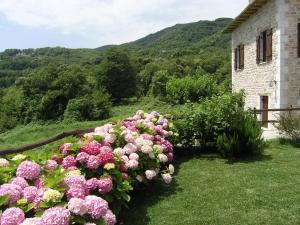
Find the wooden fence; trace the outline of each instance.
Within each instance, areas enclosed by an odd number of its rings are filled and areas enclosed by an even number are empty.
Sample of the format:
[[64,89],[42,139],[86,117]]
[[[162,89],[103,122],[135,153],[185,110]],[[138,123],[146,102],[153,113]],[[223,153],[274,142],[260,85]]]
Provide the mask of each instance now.
[[[300,111],[300,108],[298,107],[294,107],[292,106],[288,108],[272,109],[258,109],[254,108],[253,111],[256,114],[254,115],[260,114],[272,112],[288,112],[290,113],[294,111]],[[279,121],[275,120],[261,120],[260,122],[264,124],[267,123],[276,123]]]
[[64,132],[61,133],[47,139],[42,140],[34,143],[33,144],[29,144],[22,146],[14,148],[0,149],[0,155],[2,155],[18,153],[34,149],[54,142],[62,139],[66,137],[73,136],[77,136],[81,135],[85,133],[93,132],[94,130],[94,128],[90,128],[86,129],[80,129]]

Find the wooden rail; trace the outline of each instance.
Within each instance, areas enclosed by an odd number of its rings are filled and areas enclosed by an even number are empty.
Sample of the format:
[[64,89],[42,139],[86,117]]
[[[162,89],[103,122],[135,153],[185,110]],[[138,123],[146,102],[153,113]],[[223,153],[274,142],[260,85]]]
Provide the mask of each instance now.
[[[253,111],[255,114],[255,115],[263,113],[276,112],[287,112],[291,113],[293,111],[300,111],[300,108],[298,107],[294,107],[292,106],[288,108],[271,109],[258,109],[254,108]],[[259,121],[264,124],[267,123],[278,123],[278,121],[276,120],[261,120],[263,121]]]
[[94,128],[89,128],[87,129],[80,129],[64,132],[58,134],[54,136],[47,139],[42,140],[34,143],[33,144],[29,144],[22,146],[14,148],[0,149],[0,155],[2,155],[18,153],[34,149],[54,142],[62,139],[66,137],[73,136],[77,136],[81,135],[85,133],[93,132],[94,130]]

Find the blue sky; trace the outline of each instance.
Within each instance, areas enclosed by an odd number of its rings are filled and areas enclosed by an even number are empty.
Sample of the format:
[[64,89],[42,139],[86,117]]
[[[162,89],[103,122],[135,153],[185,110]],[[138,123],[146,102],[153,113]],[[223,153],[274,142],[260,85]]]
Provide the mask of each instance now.
[[234,17],[240,13],[243,8],[248,4],[248,0],[135,0],[0,0],[0,51],[9,48],[36,48],[50,46],[50,47],[59,46],[74,48],[94,48],[108,44],[118,44],[138,39],[148,34],[153,33],[169,26],[179,23],[195,22],[201,20],[212,20],[221,17]]

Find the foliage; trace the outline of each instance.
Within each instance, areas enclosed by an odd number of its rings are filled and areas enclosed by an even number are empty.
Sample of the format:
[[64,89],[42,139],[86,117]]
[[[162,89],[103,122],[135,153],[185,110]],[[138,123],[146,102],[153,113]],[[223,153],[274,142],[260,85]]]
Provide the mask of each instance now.
[[283,134],[292,139],[292,141],[298,142],[299,144],[300,140],[300,120],[299,113],[297,112],[286,112],[278,115],[278,123],[274,124],[279,131]]
[[[112,209],[116,213],[131,200],[130,193],[135,187],[152,182],[155,179],[162,179],[167,185],[171,182],[174,168],[170,163],[173,159],[173,145],[167,140],[173,133],[173,125],[168,119],[156,112],[149,114],[139,111],[134,116],[114,124],[107,124],[101,127],[97,127],[94,132],[85,134],[81,139],[71,143],[65,143],[60,148],[60,153],[52,156],[50,160],[45,159],[37,163],[23,155],[19,155],[0,159],[1,182],[0,191],[0,202],[4,203],[0,207],[3,212],[1,220],[15,221],[14,224],[19,224],[25,221],[29,223],[24,217],[29,218],[34,217],[35,223],[48,224],[84,224],[89,222],[93,223],[114,225],[116,221],[115,215],[108,209]],[[21,214],[17,219],[14,214]]]
[[202,104],[194,105],[187,105],[186,111],[181,115],[181,119],[177,122],[176,127],[178,128],[182,144],[186,146],[193,146],[198,144],[203,145],[207,143],[215,143],[219,152],[225,156],[225,157],[261,154],[263,147],[263,141],[261,128],[257,120],[252,113],[244,110],[243,93],[238,93],[236,94],[226,94],[219,96],[204,100]]
[[109,96],[107,93],[99,91],[95,92],[95,93],[74,99],[71,99],[68,103],[66,110],[64,112],[64,119],[67,120],[83,121],[84,120],[102,120],[108,118],[109,118],[111,108],[111,104]]
[[106,54],[105,58],[101,65],[102,69],[101,74],[105,77],[104,84],[107,89],[110,93],[113,99],[119,102],[122,98],[126,98],[134,96],[136,92],[136,69],[130,57],[124,50],[116,49],[110,49]]
[[174,103],[177,103],[182,104],[188,102],[196,102],[200,100],[202,98],[211,97],[219,92],[218,87],[213,77],[212,77],[208,75],[203,75],[205,76],[198,76],[197,78],[193,78],[188,76],[180,79],[172,79],[167,83],[166,88],[166,92],[168,100]]

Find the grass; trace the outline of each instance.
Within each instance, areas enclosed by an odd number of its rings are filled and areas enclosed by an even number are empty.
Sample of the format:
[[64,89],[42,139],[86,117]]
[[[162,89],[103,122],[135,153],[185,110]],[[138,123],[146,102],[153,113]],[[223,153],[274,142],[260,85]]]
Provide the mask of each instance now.
[[300,172],[299,168],[300,154],[300,149],[289,145],[283,145],[273,141],[267,149],[263,157],[256,159],[250,159],[233,163],[220,158],[216,155],[197,155],[183,156],[176,159],[176,167],[178,171],[172,185],[168,186],[156,183],[145,190],[137,193],[129,209],[124,212],[121,216],[120,224],[127,225],[245,225],[289,225],[300,224]]
[[[122,105],[113,107],[112,111],[112,115],[110,119],[99,121],[89,121],[66,123],[68,122],[60,122],[45,124],[30,124],[23,126],[19,126],[5,133],[0,134],[0,149],[19,146],[22,145],[35,142],[38,140],[47,138],[59,133],[63,131],[71,130],[81,128],[90,128],[99,126],[109,122],[115,122],[133,115],[137,111],[141,109],[147,112],[153,111],[154,110],[164,114],[170,113],[174,108],[174,107],[158,100],[151,98],[144,98],[142,100],[129,105]],[[54,145],[47,145],[47,146],[37,149],[37,151],[42,150],[49,147]],[[179,106],[175,106],[178,108]]]

